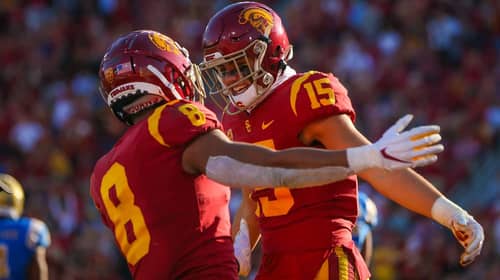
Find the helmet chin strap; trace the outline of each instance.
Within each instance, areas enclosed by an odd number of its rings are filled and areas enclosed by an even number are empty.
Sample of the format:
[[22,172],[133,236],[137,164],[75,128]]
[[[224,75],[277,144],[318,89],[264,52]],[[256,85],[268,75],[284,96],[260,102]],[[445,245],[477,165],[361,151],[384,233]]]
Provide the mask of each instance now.
[[183,99],[180,94],[176,91],[175,86],[167,80],[165,76],[155,67],[152,65],[148,65],[147,68],[150,71],[171,91],[175,98],[179,100]]
[[234,105],[242,110],[245,110],[249,112],[254,108],[268,96],[276,87],[280,85],[285,81],[292,76],[296,74],[295,70],[288,65],[284,70],[280,71],[279,75],[275,82],[267,89],[263,93],[259,94],[255,83],[248,87],[244,92],[240,94],[235,96],[231,94],[229,97],[231,101]]

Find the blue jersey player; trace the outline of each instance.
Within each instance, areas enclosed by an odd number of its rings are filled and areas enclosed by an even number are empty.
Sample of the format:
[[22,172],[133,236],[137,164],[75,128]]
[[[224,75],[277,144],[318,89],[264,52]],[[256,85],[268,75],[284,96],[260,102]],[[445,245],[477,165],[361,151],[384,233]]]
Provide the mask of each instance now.
[[352,234],[353,240],[360,251],[367,265],[370,265],[372,255],[373,251],[373,242],[372,229],[378,224],[377,208],[374,202],[363,192],[359,192],[358,197],[359,210],[355,228]]
[[21,184],[13,177],[7,174],[0,173],[0,279],[48,279],[48,271],[46,259],[46,249],[50,244],[50,235],[47,226],[41,221],[33,218],[21,217],[22,213],[24,201],[24,193]]

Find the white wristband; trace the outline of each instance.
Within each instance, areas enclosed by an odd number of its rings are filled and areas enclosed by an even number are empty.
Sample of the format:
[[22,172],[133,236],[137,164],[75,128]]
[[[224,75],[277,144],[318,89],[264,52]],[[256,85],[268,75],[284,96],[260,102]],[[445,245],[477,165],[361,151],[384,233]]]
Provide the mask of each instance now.
[[362,170],[369,168],[375,167],[381,164],[377,165],[375,159],[379,159],[378,153],[380,152],[371,145],[364,145],[357,147],[347,149],[347,155],[348,167],[356,173]]
[[[443,196],[441,196],[434,202],[431,211],[432,218],[437,222],[446,227],[451,228],[453,219],[459,217],[465,217],[469,214],[457,205]],[[465,220],[464,222],[461,224],[465,224]]]

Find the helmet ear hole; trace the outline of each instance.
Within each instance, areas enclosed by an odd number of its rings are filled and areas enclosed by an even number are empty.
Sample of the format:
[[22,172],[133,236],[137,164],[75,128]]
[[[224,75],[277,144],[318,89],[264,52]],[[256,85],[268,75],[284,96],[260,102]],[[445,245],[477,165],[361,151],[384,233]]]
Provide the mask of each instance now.
[[262,83],[266,86],[268,86],[268,85],[272,84],[272,83],[274,79],[272,75],[273,74],[267,73],[266,72],[262,79]]
[[253,51],[255,55],[258,55],[265,51],[267,46],[266,47],[266,43],[259,40],[260,41],[257,41],[253,48]]
[[275,57],[279,56],[282,51],[282,47],[278,45],[278,47],[277,45],[274,51],[273,56],[277,56]]

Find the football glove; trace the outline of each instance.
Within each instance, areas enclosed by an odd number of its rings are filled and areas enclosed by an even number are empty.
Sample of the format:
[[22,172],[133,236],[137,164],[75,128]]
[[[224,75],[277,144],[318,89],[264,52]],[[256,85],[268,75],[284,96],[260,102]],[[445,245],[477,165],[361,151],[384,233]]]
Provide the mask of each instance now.
[[235,237],[233,247],[234,245],[235,256],[239,264],[239,275],[246,276],[250,273],[251,269],[251,249],[250,242],[249,231],[247,223],[245,219],[240,219],[240,227],[238,232]]
[[388,170],[401,169],[412,167],[424,166],[432,163],[437,160],[437,153],[444,151],[444,146],[436,143],[442,139],[439,133],[440,129],[439,125],[433,125],[421,126],[402,132],[412,120],[413,116],[408,114],[397,121],[394,125],[387,129],[381,138],[373,144],[347,149],[347,157],[350,168],[356,172],[360,171],[367,168],[383,168]]
[[431,212],[433,219],[444,226],[450,229],[457,240],[465,250],[460,257],[460,263],[462,266],[466,266],[473,262],[476,257],[480,254],[484,240],[484,234],[482,226],[470,215],[464,210],[454,203],[444,197],[439,197],[434,203]]

